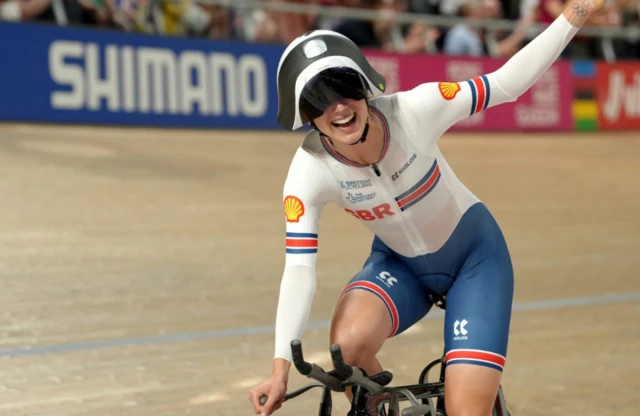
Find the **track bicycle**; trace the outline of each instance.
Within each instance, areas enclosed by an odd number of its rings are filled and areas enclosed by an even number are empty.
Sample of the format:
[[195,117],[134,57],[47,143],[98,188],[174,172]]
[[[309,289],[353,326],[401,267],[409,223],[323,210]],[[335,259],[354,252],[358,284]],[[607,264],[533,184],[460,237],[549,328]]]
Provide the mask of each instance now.
[[[327,372],[316,364],[304,361],[301,340],[292,340],[291,345],[293,362],[297,370],[303,375],[316,381],[285,395],[283,401],[289,401],[315,388],[322,388],[322,393],[318,416],[332,416],[332,392],[344,392],[347,387],[351,387],[353,396],[350,410],[347,416],[371,416],[369,402],[371,398],[379,399],[377,416],[447,416],[444,400],[445,372],[444,356],[429,363],[421,372],[417,384],[390,387],[393,376],[390,372],[385,371],[369,377],[362,369],[345,364],[340,347],[337,343],[330,346],[330,353],[335,370]],[[511,416],[500,385],[492,413],[493,416]],[[446,296],[431,294],[430,298],[435,305],[445,310]],[[440,364],[439,380],[435,382],[428,382],[428,373]],[[400,403],[409,401],[409,406],[400,411]],[[266,403],[267,397],[263,396],[260,400],[261,405]]]

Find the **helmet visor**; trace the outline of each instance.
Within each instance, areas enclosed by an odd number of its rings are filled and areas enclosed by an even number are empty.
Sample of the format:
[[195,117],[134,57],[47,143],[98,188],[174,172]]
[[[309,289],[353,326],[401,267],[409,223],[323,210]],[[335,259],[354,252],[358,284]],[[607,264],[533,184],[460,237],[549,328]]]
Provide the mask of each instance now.
[[336,101],[346,99],[359,100],[366,99],[368,92],[368,88],[363,78],[357,71],[350,68],[331,68],[320,73],[312,78],[303,89],[300,99],[300,112],[302,117],[303,123],[309,122],[321,116],[328,107]]

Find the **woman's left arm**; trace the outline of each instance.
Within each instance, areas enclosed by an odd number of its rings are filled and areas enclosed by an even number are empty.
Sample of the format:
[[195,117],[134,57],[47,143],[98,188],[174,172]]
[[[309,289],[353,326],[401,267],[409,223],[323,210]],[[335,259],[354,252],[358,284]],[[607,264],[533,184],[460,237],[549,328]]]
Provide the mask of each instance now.
[[[514,100],[530,88],[546,71],[558,57],[583,24],[604,4],[606,0],[571,0],[565,8],[562,14],[550,26],[517,53],[493,74],[498,87],[508,96],[504,98]],[[493,102],[489,105],[497,105],[501,102]]]
[[570,0],[562,15],[527,45],[518,52],[496,71],[462,82],[427,82],[412,89],[398,94],[398,103],[409,123],[415,123],[417,132],[429,131],[431,140],[427,140],[424,146],[429,146],[439,139],[441,135],[457,122],[481,112],[488,108],[501,104],[515,101],[538,81],[556,60],[584,23],[604,4],[606,0]]

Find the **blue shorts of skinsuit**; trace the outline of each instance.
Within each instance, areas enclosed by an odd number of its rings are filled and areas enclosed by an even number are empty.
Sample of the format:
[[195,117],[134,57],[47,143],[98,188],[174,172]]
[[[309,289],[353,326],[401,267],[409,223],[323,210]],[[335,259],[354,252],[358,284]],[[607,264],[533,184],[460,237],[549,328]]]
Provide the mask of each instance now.
[[375,236],[371,253],[362,270],[351,280],[345,291],[360,289],[374,293],[385,303],[392,320],[392,331],[390,337],[401,333],[423,318],[433,306],[428,297],[429,292],[447,295],[444,332],[446,360],[447,365],[463,363],[487,366],[502,371],[505,364],[514,288],[514,274],[509,252],[503,235],[498,225],[484,204],[476,203],[465,213],[449,239],[438,252],[412,258],[402,256],[392,250]]

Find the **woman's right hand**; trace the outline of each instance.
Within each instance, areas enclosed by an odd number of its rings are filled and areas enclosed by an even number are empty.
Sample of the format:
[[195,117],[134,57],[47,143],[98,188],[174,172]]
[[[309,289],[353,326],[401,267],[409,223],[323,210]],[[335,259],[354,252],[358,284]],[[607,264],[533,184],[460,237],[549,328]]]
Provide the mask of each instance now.
[[[248,397],[254,408],[256,414],[263,415],[270,415],[282,406],[282,401],[286,392],[287,386],[287,379],[281,375],[274,373],[266,380],[255,387],[249,392]],[[266,395],[268,399],[264,405],[260,404],[260,398]]]

